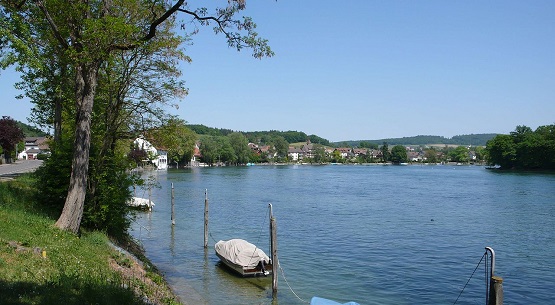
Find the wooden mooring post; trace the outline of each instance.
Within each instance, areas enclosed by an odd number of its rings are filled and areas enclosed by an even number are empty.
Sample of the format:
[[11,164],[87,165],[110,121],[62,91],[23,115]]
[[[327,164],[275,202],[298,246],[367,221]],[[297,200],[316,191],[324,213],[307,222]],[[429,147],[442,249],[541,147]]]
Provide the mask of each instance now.
[[278,283],[278,263],[279,265],[278,259],[277,236],[277,228],[276,221],[273,215],[272,205],[269,203],[270,213],[270,248],[272,263],[272,294],[274,298],[277,297]]
[[486,253],[490,253],[491,258],[490,271],[489,292],[488,290],[487,299],[488,297],[487,305],[503,305],[503,284],[502,286],[503,279],[500,277],[494,275],[495,267],[495,254],[494,250],[490,247],[486,247]]
[[205,197],[204,216],[204,248],[208,248],[208,228],[209,230],[208,223],[209,213],[208,204],[207,189],[205,189]]
[[152,211],[152,204],[151,195],[152,191],[151,190],[151,186],[149,186],[148,191],[148,207],[149,211]]
[[489,304],[487,305],[503,305],[503,284],[502,286],[503,279],[500,277],[496,276],[492,276],[490,279],[490,287],[489,300]]
[[175,184],[171,183],[171,221],[172,225],[175,225],[175,210],[174,206],[175,202],[174,191],[174,185]]

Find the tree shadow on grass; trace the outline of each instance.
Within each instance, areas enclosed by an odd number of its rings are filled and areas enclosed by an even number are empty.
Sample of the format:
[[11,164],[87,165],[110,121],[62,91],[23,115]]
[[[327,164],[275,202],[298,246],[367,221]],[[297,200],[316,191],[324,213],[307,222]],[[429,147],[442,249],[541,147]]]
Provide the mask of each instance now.
[[120,284],[110,283],[86,283],[81,280],[68,278],[63,278],[55,282],[37,285],[36,283],[19,281],[10,281],[0,280],[0,304],[51,304],[74,305],[97,304],[146,304],[142,300],[135,295],[132,290],[124,287]]

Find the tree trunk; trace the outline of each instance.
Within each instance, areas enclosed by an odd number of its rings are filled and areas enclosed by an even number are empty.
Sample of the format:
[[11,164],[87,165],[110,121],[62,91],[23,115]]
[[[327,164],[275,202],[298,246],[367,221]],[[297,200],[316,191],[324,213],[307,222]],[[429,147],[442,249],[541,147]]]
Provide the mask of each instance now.
[[54,120],[53,124],[54,128],[54,141],[57,145],[61,143],[62,135],[62,112],[63,94],[65,85],[66,77],[66,67],[62,65],[60,75],[60,86],[56,95],[54,99]]
[[72,168],[68,192],[63,210],[55,225],[61,229],[76,233],[79,231],[81,221],[83,213],[85,198],[87,191],[88,167],[89,163],[91,119],[97,83],[97,73],[100,62],[94,62],[89,64],[82,64],[77,67],[76,72],[76,93],[77,107],[76,126],[74,146],[74,153],[72,163]]
[[4,152],[4,159],[6,164],[10,164],[12,163],[11,156],[11,151],[9,151],[5,149]]

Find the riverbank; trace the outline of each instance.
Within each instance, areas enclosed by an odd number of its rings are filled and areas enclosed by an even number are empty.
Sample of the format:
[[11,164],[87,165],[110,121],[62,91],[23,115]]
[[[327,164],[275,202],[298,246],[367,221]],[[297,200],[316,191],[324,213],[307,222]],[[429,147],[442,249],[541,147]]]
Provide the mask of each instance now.
[[140,246],[129,240],[118,247],[102,232],[84,232],[79,236],[54,228],[55,216],[51,212],[33,204],[33,194],[32,181],[29,176],[24,175],[15,179],[0,182],[0,292],[3,304],[171,304],[183,304],[173,293],[162,276],[144,255]]

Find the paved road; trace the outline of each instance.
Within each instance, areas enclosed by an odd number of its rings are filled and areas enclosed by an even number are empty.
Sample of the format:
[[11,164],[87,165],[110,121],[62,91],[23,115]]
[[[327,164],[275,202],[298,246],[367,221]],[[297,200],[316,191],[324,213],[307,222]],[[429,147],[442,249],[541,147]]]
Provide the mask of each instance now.
[[19,160],[14,163],[8,164],[0,164],[0,178],[12,178],[23,173],[32,172],[42,164],[43,160]]

